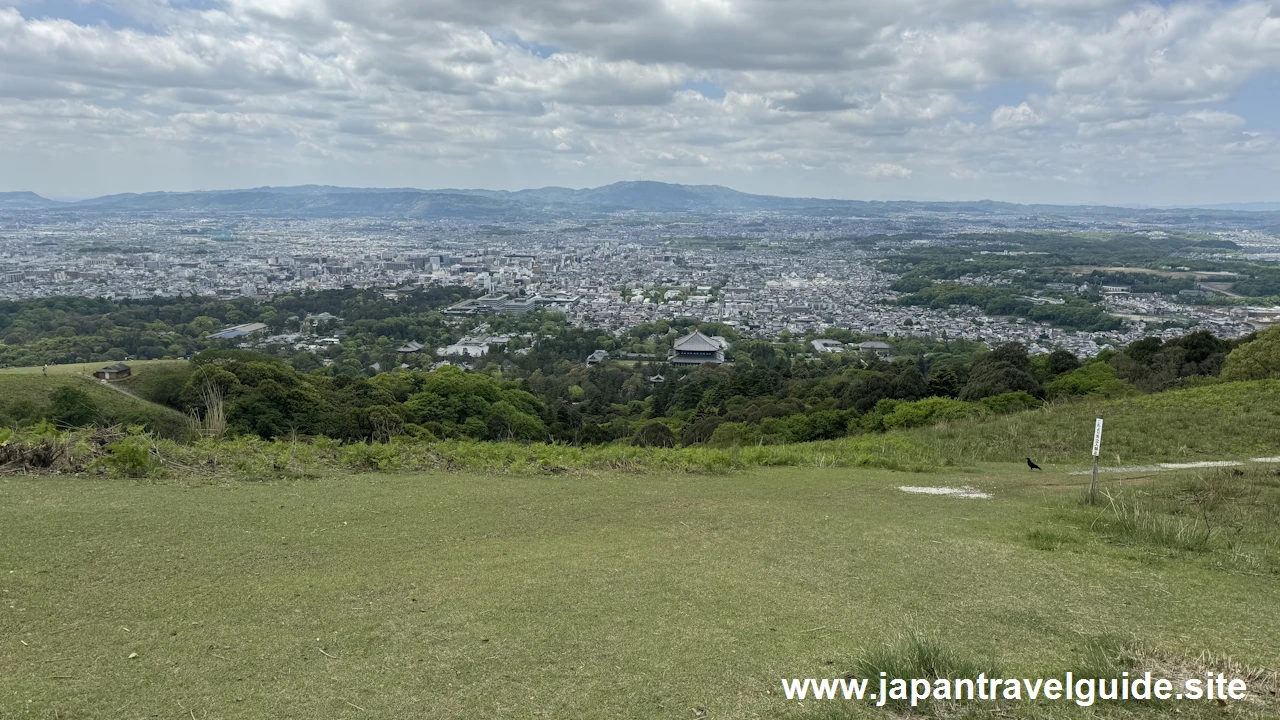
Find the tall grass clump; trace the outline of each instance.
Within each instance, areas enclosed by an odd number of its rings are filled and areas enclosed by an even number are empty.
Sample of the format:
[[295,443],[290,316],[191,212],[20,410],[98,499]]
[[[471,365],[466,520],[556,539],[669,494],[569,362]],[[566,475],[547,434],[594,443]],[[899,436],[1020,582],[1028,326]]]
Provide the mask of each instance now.
[[[1084,501],[1063,503],[1063,511],[1074,518],[1073,525],[1110,543],[1169,553],[1192,553],[1203,557],[1215,569],[1266,575],[1280,574],[1280,538],[1276,531],[1280,526],[1280,477],[1273,468],[1262,466],[1243,470],[1232,467],[1196,471],[1182,476],[1163,477],[1159,483],[1129,485],[1120,491],[1104,490],[1102,508],[1088,507]],[[1052,549],[1048,534],[1027,537],[1033,547]]]
[[224,403],[224,394],[221,386],[206,377],[198,388],[197,395],[204,408],[203,414],[194,409],[188,410],[187,417],[192,437],[216,440],[222,438],[226,431],[226,419]]
[[[913,630],[900,633],[885,644],[863,650],[855,659],[849,675],[856,678],[865,678],[877,683],[882,672],[890,679],[898,678],[909,679],[916,678],[934,680],[940,679],[977,678],[981,673],[988,677],[1001,677],[999,669],[993,660],[978,660],[964,655],[935,635]],[[927,712],[939,705],[951,705],[950,701],[930,701],[915,710],[919,712]],[[909,707],[906,701],[890,700],[887,705],[892,709],[905,710]]]
[[1211,549],[1216,535],[1215,530],[1206,518],[1170,515],[1151,508],[1136,499],[1107,492],[1108,505],[1099,518],[1108,533],[1116,539],[1127,543],[1150,546],[1178,551],[1203,552]]
[[1119,677],[1123,671],[1134,671],[1139,666],[1137,645],[1134,639],[1111,634],[1088,638],[1078,660],[1070,668],[1075,677],[1088,678],[1110,678]]

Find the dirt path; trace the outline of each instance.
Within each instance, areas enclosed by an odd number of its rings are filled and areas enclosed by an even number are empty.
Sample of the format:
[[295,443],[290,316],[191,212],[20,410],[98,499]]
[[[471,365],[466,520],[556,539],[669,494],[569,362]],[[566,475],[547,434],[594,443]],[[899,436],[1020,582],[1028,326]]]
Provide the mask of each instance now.
[[98,381],[99,383],[135,400],[161,409],[173,412],[178,412],[174,408],[142,398],[133,393],[121,386],[112,382]]
[[[1163,472],[1189,469],[1206,468],[1236,467],[1244,465],[1245,461],[1204,461],[1185,463],[1162,463],[1150,465],[1111,467],[1098,467],[1099,474],[1108,473],[1141,472]],[[1258,457],[1247,462],[1255,463],[1280,463],[1280,457]],[[1091,470],[1070,471],[1066,474],[1074,476],[1091,475]]]
[[1227,297],[1236,298],[1241,298],[1245,296],[1232,292],[1226,288],[1232,283],[1205,282],[1201,283],[1203,288],[1217,292]]

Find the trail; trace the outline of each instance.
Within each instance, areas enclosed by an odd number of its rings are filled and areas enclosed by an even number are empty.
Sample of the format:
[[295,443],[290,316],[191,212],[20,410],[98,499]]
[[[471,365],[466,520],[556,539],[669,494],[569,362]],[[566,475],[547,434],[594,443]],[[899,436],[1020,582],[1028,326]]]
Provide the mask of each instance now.
[[1227,289],[1230,283],[1216,283],[1202,282],[1201,285],[1205,288],[1221,294],[1227,297],[1234,298],[1241,298],[1245,296],[1233,292]]
[[[1098,467],[1098,473],[1151,472],[1162,472],[1201,468],[1237,467],[1244,465],[1245,461],[1218,460],[1220,461],[1204,461],[1185,463],[1162,463],[1151,465],[1145,465],[1110,467]],[[1280,457],[1258,457],[1247,462],[1255,463],[1280,463]],[[1072,476],[1090,475],[1092,470],[1079,470],[1066,473]]]
[[122,386],[110,382],[98,381],[100,384],[110,388],[139,402],[147,404],[160,409],[176,413],[178,411],[168,406],[145,399],[127,390]]

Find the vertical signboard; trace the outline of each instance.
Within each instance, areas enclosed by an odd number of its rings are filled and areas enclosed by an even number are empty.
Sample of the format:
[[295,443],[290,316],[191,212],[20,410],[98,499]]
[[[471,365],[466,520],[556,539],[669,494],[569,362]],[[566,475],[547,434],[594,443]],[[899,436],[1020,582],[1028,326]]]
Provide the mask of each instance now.
[[1089,500],[1090,504],[1096,504],[1097,500],[1097,484],[1098,460],[1100,453],[1100,448],[1103,424],[1103,418],[1097,418],[1096,420],[1094,437],[1092,449],[1093,463],[1091,486],[1090,484]]

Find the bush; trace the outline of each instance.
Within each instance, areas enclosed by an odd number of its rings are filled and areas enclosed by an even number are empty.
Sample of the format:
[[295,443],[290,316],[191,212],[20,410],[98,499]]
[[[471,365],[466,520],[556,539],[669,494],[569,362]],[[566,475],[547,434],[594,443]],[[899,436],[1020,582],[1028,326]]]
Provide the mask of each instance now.
[[1221,372],[1222,379],[1228,381],[1236,381],[1280,379],[1280,325],[1259,333],[1254,340],[1235,349],[1227,356]]
[[1042,407],[1042,402],[1026,392],[1018,391],[984,398],[979,401],[979,405],[983,406],[995,414],[1007,414]]
[[94,424],[98,420],[100,413],[96,404],[86,392],[78,388],[67,386],[56,388],[50,395],[51,404],[50,417],[55,424],[64,427],[81,427]]
[[341,459],[344,464],[355,468],[382,471],[398,469],[401,464],[400,444],[391,443],[355,443],[350,445],[343,446],[341,450]]
[[1053,380],[1045,386],[1046,398],[1051,399],[1062,397],[1091,395],[1106,398],[1115,398],[1133,394],[1138,391],[1134,386],[1116,377],[1115,371],[1109,364],[1094,362],[1079,368]]
[[879,432],[885,429],[884,418],[891,414],[902,401],[892,399],[883,399],[878,401],[872,410],[860,418],[850,421],[848,430],[852,433],[859,430],[871,432]]
[[34,424],[46,418],[47,414],[46,409],[39,406],[29,400],[20,399],[9,403],[0,409],[0,425],[11,427],[26,427]]
[[949,420],[955,420],[985,413],[986,411],[981,405],[943,397],[932,397],[914,402],[897,404],[888,415],[883,416],[882,425],[885,430],[926,426]]
[[152,445],[151,438],[145,435],[132,435],[105,447],[110,454],[103,459],[106,465],[118,473],[130,477],[146,477],[159,469],[160,463],[159,457],[151,452]]
[[758,424],[736,423],[725,423],[718,426],[707,444],[716,448],[740,447],[745,446],[786,444],[794,441],[790,428],[785,420],[778,418],[767,418]]
[[632,444],[641,447],[656,447],[668,448],[676,446],[676,436],[668,426],[655,420],[645,424],[632,438]]
[[682,435],[682,444],[687,446],[710,441],[715,431],[725,421],[720,416],[710,415],[701,418],[685,426]]

